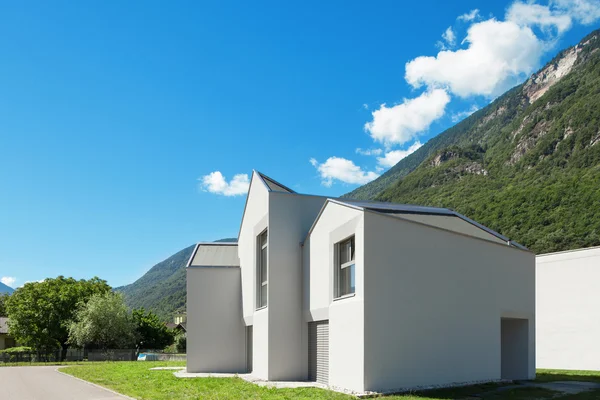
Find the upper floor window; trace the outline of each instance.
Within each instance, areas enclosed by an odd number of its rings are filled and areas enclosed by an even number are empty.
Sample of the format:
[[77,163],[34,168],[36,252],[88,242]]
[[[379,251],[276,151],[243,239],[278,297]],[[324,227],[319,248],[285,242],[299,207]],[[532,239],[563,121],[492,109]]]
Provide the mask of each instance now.
[[268,231],[266,230],[257,237],[257,252],[258,256],[257,263],[257,308],[267,307],[268,285]]
[[336,284],[335,291],[335,298],[340,297],[355,293],[355,237],[353,236],[345,240],[336,244],[336,249],[337,253],[335,271],[335,280]]

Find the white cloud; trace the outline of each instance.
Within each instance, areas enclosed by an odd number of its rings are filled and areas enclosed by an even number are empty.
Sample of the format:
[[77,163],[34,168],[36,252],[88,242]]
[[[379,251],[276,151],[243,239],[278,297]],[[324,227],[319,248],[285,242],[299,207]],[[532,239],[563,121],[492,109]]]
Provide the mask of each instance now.
[[456,19],[459,20],[465,21],[467,22],[472,21],[477,18],[478,18],[479,14],[479,10],[478,9],[474,9],[469,12],[461,15]]
[[522,26],[530,26],[537,25],[542,28],[555,27],[560,34],[570,28],[572,22],[571,17],[561,10],[551,10],[550,7],[538,4],[532,3],[514,2],[509,8],[506,15],[506,19]]
[[368,156],[376,155],[380,155],[383,151],[383,150],[378,148],[374,149],[367,149],[357,148],[356,151],[357,154]]
[[14,277],[4,276],[0,278],[0,282],[10,287],[14,287],[13,286],[16,281],[16,278]]
[[408,149],[404,150],[395,150],[387,152],[384,157],[378,157],[377,160],[380,166],[389,168],[395,165],[402,159],[406,157],[411,154],[422,146],[422,145],[419,141],[415,141]]
[[572,18],[583,24],[587,25],[591,24],[600,19],[600,1],[596,0],[555,0],[550,2],[551,6],[561,10],[566,13]]
[[332,186],[333,182],[337,180],[338,181],[350,184],[365,184],[377,178],[380,175],[372,171],[364,171],[350,160],[338,157],[329,157],[324,163],[319,164],[317,160],[312,158],[308,161],[316,168],[320,175],[323,185],[328,187]]
[[240,174],[234,175],[233,179],[228,183],[220,171],[215,171],[200,178],[199,178],[201,189],[209,192],[226,196],[234,196],[246,194],[249,188],[249,178],[247,174]]
[[448,27],[444,33],[443,32],[442,37],[449,46],[452,47],[456,44],[456,36],[452,28],[453,27]]
[[480,109],[479,108],[478,106],[474,104],[467,110],[455,113],[451,115],[451,121],[455,123],[469,116]]
[[401,145],[415,138],[417,134],[427,129],[433,121],[443,116],[445,108],[451,98],[444,89],[434,89],[425,92],[413,99],[406,99],[400,104],[389,107],[384,104],[377,110],[372,112],[373,120],[365,124],[364,129],[368,132],[375,141],[384,143],[387,147],[393,144]]
[[542,42],[534,34],[529,27],[520,26],[511,21],[499,21],[492,19],[472,24],[469,29],[465,41],[469,44],[467,48],[454,51],[440,51],[436,57],[422,56],[407,62],[405,78],[410,85],[416,88],[426,85],[431,88],[446,87],[452,92],[462,97],[477,95],[493,96],[501,93],[533,71],[537,66],[544,47]]

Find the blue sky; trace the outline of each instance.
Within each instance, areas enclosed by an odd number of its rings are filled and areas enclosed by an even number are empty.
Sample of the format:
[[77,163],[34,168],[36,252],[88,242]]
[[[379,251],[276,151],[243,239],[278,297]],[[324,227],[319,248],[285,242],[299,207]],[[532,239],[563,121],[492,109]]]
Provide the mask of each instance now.
[[237,236],[248,178],[254,168],[301,192],[338,196],[377,176],[418,146],[523,79],[562,48],[576,43],[599,24],[600,6],[594,0],[560,0],[534,3],[469,1],[410,2],[388,1],[217,2],[101,1],[75,2],[0,2],[0,182],[0,279],[12,286],[61,274],[78,278],[102,277],[115,287],[132,282],[157,262],[194,242]]

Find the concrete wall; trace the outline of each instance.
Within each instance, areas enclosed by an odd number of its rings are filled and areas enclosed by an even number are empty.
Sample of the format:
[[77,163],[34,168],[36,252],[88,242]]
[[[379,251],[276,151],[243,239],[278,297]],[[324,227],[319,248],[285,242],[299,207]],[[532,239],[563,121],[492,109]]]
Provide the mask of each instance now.
[[298,380],[307,378],[307,354],[306,350],[307,332],[302,313],[302,250],[301,245],[324,203],[326,199],[322,197],[273,192],[269,194],[269,215],[268,219],[269,231],[269,283],[268,287],[269,339],[269,369],[268,380]]
[[[305,328],[307,321],[329,320],[329,385],[359,391],[364,390],[364,328],[363,245],[363,211],[332,203],[328,203],[304,247],[304,258],[310,257],[310,263],[305,263],[304,280],[304,292]],[[334,257],[334,245],[355,234],[356,249],[355,254],[355,268],[356,289],[355,296],[334,300],[334,277],[333,273]]]
[[245,372],[246,367],[245,346],[245,326],[242,315],[241,280],[240,268],[224,267],[188,267],[187,272],[187,325],[189,333],[187,339],[187,372],[217,372],[238,373]]
[[529,335],[527,375],[521,378],[533,378],[535,374],[535,275],[534,254],[508,246],[366,211],[364,225],[365,233],[364,320],[365,328],[364,361],[366,390],[388,390],[426,385],[458,383],[501,379],[501,317],[527,318]]
[[581,370],[600,370],[600,349],[597,344],[600,333],[600,294],[599,290],[600,274],[600,247],[536,256],[537,345],[537,364],[539,368]]
[[269,354],[269,335],[268,323],[269,319],[268,308],[256,311],[256,262],[257,258],[256,247],[256,238],[268,225],[269,192],[259,176],[254,171],[249,191],[244,215],[238,240],[238,253],[240,261],[242,288],[243,316],[246,326],[253,325],[253,375],[263,379],[268,379],[269,364],[268,360]]

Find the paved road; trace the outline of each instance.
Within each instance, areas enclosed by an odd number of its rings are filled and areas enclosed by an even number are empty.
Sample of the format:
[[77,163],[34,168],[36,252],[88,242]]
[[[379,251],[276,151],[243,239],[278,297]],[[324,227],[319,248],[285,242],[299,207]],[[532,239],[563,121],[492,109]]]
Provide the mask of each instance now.
[[0,399],[5,400],[123,400],[127,398],[96,386],[66,375],[57,372],[55,366],[34,366],[30,367],[0,367]]

